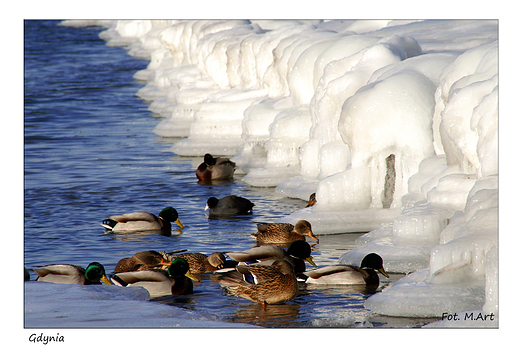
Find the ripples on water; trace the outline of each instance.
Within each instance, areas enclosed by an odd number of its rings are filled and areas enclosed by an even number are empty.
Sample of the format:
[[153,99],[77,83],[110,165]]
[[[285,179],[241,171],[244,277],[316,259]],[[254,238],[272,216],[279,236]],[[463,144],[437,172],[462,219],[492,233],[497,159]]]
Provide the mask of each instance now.
[[[165,250],[186,249],[205,253],[248,249],[256,244],[249,234],[255,232],[256,223],[273,221],[305,206],[305,202],[280,196],[271,189],[248,187],[237,177],[232,181],[209,185],[196,183],[195,170],[202,158],[179,157],[168,150],[178,140],[158,138],[152,131],[160,120],[150,116],[146,103],[134,96],[142,85],[132,78],[135,71],[146,68],[148,62],[130,57],[124,49],[107,46],[98,36],[101,28],[74,28],[58,26],[56,21],[25,21],[25,91],[24,152],[25,162],[24,263],[26,267],[55,263],[69,263],[86,266],[93,261],[102,261],[110,275],[118,260],[141,250]],[[228,322],[242,322],[271,327],[335,327],[362,326],[365,320],[370,320],[375,326],[392,325],[415,326],[426,322],[419,320],[396,319],[372,316],[362,306],[369,294],[347,288],[302,287],[301,293],[293,300],[283,305],[268,305],[264,310],[260,305],[229,295],[207,275],[203,275],[201,282],[195,283],[195,293],[189,296],[160,298],[155,301],[202,312]],[[180,235],[176,230],[170,237],[155,234],[105,234],[99,222],[108,215],[144,210],[158,214],[162,208],[171,205],[178,210],[180,219],[186,227]],[[204,207],[209,196],[223,197],[232,194],[246,197],[255,203],[254,214],[231,219],[207,219]],[[321,237],[313,256],[319,266],[335,263],[342,254],[355,246],[356,233]],[[390,282],[382,277],[382,287]]]

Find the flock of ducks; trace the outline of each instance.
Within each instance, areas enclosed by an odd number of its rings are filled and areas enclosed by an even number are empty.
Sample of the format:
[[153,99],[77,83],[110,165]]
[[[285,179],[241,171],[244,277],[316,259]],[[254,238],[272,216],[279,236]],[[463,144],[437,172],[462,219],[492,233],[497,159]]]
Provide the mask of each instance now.
[[[32,269],[38,276],[37,281],[76,284],[113,284],[125,287],[139,286],[148,290],[151,298],[167,295],[183,295],[193,293],[193,281],[198,281],[197,274],[212,273],[215,281],[232,294],[262,304],[279,304],[293,299],[299,292],[299,283],[333,285],[363,285],[376,289],[379,284],[378,272],[389,278],[383,267],[383,259],[375,253],[368,254],[362,261],[359,267],[350,265],[334,265],[318,268],[311,256],[312,247],[305,240],[306,235],[320,243],[312,231],[311,224],[305,220],[300,220],[294,225],[287,223],[263,223],[257,225],[258,232],[250,235],[256,239],[258,246],[244,251],[228,252],[215,252],[210,255],[187,252],[183,250],[168,253],[163,251],[140,251],[129,257],[121,259],[116,266],[113,275],[108,279],[103,265],[94,261],[85,269],[79,266],[63,264],[54,264]],[[112,216],[102,221],[101,225],[110,232],[156,231],[170,233],[173,223],[184,229],[175,209],[167,206],[157,216],[147,212],[138,212]],[[228,196],[220,199],[209,197],[205,210],[209,210],[209,216],[232,216],[252,213],[254,204],[247,199],[235,196]],[[236,165],[227,158],[216,158],[206,153],[203,163],[196,170],[196,177],[202,181],[220,180],[232,178]],[[305,261],[316,268],[307,271]],[[313,194],[309,201],[309,206],[316,202]]]

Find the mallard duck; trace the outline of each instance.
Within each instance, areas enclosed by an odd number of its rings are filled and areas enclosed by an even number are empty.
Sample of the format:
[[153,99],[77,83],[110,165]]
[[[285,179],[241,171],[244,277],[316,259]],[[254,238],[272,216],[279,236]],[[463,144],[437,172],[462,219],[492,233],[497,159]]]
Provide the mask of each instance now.
[[191,273],[196,274],[201,274],[215,271],[224,267],[226,260],[225,256],[219,252],[215,252],[208,256],[203,253],[192,253],[172,254],[166,253],[166,256],[172,260],[176,258],[180,258],[184,259],[188,262]]
[[200,181],[219,180],[231,179],[234,175],[236,164],[228,158],[220,157],[215,158],[210,154],[206,154],[204,157],[204,162],[199,165],[196,171],[196,176]]
[[[292,265],[288,261],[281,259],[273,261],[272,265],[238,265],[235,271],[219,274],[217,278],[221,286],[227,288],[232,294],[252,301],[264,304],[279,304],[291,300],[297,295],[299,287]],[[252,280],[247,280],[243,277],[252,275]]]
[[192,280],[197,281],[199,280],[191,274],[189,270],[189,264],[183,259],[179,258],[172,261],[167,271],[160,269],[135,271],[118,273],[111,277],[114,284],[127,287],[140,286],[148,290],[151,298],[169,295],[183,295],[193,293],[193,285]]
[[209,210],[209,216],[229,216],[236,215],[251,214],[253,209],[254,204],[246,198],[230,195],[232,196],[227,196],[219,200],[215,197],[210,197],[207,202],[205,210]]
[[148,212],[136,212],[113,216],[111,216],[104,220],[101,224],[104,228],[110,231],[115,232],[142,231],[158,230],[169,233],[171,232],[171,222],[174,222],[182,228],[185,226],[179,220],[177,211],[171,207],[167,207],[162,210],[158,216]]
[[172,254],[179,253],[187,250],[183,249],[171,253],[159,252],[151,250],[138,252],[129,258],[124,258],[119,261],[116,265],[114,272],[117,273],[150,269],[154,269],[159,268],[167,269],[170,265],[173,259],[171,258]]
[[37,281],[65,284],[78,284],[82,285],[97,284],[101,284],[100,280],[106,284],[113,284],[107,279],[103,265],[97,262],[93,262],[85,269],[79,266],[67,264],[56,264],[46,265],[32,270],[38,275]]
[[263,223],[257,225],[258,232],[250,235],[255,238],[256,238],[257,242],[265,244],[266,243],[289,243],[300,240],[305,240],[305,235],[306,235],[314,239],[319,243],[319,239],[313,234],[310,223],[305,220],[300,220],[294,225],[287,223]]
[[225,252],[232,259],[241,263],[252,264],[257,263],[266,264],[270,264],[275,260],[280,259],[284,259],[290,262],[293,266],[296,273],[304,272],[306,268],[303,259],[307,260],[313,266],[317,267],[311,256],[311,247],[306,241],[295,241],[289,245],[287,250],[275,245],[263,245],[247,250],[239,252]]
[[300,276],[305,283],[314,284],[332,284],[355,285],[362,285],[379,286],[379,278],[376,270],[388,278],[389,276],[383,268],[383,260],[377,253],[370,253],[364,257],[361,263],[361,267],[350,265],[333,265],[308,271],[298,276],[300,279]]
[[316,193],[312,193],[309,198],[308,205],[305,207],[310,207],[315,205],[317,202],[316,197]]

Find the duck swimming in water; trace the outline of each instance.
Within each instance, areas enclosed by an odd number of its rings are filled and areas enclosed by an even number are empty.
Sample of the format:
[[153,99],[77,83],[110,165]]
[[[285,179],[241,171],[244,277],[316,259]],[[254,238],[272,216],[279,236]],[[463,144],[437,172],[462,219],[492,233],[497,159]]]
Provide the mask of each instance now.
[[209,153],[204,156],[204,162],[199,165],[196,171],[196,175],[199,181],[224,180],[233,178],[236,166],[237,165],[228,158],[220,157],[215,158]]
[[245,198],[231,195],[221,198],[220,200],[215,197],[210,197],[207,202],[205,210],[209,210],[209,216],[230,216],[237,215],[252,214],[254,203]]
[[304,272],[297,277],[301,278],[305,283],[312,284],[330,284],[353,285],[379,286],[379,278],[376,271],[378,271],[386,277],[389,278],[389,276],[383,268],[383,260],[377,253],[370,253],[364,257],[360,267],[349,265],[332,265]]
[[288,249],[286,250],[276,245],[263,245],[239,252],[225,252],[232,259],[242,264],[271,264],[278,259],[283,259],[288,261],[293,267],[296,273],[300,273],[306,270],[305,262],[302,260],[306,260],[313,266],[317,267],[312,258],[310,245],[304,241],[295,241],[289,245]]
[[189,265],[190,272],[194,274],[201,274],[215,271],[224,267],[226,259],[223,253],[217,252],[212,253],[208,256],[201,253],[194,252],[190,253],[186,253],[178,254],[173,255],[166,253],[166,256],[172,260],[176,258],[181,258],[187,261]]
[[128,258],[124,258],[118,261],[115,268],[114,272],[116,273],[160,268],[167,269],[171,263],[174,259],[171,258],[172,254],[179,253],[186,251],[187,250],[183,249],[171,253],[159,252],[152,250],[136,252],[132,257]]
[[197,281],[199,280],[189,272],[189,264],[183,259],[178,258],[171,263],[167,271],[160,269],[153,269],[137,271],[124,272],[116,274],[111,278],[114,284],[126,287],[132,287],[139,286],[148,290],[151,298],[169,295],[184,295],[193,293],[193,285],[192,280]]
[[253,237],[260,243],[264,244],[273,243],[289,243],[300,240],[305,240],[305,235],[306,235],[314,239],[319,243],[319,239],[313,233],[309,222],[305,220],[300,220],[294,225],[287,223],[263,223],[257,225],[258,232],[250,235]]
[[97,284],[101,284],[101,281],[107,284],[112,284],[107,278],[103,265],[97,262],[93,262],[85,269],[79,266],[68,264],[52,264],[32,269],[38,276],[37,281],[48,282],[63,284],[77,284],[82,285]]
[[171,222],[175,223],[183,229],[184,225],[180,221],[178,217],[178,212],[173,207],[166,207],[160,212],[158,216],[148,212],[136,212],[119,215],[111,216],[104,220],[101,224],[105,229],[114,232],[148,231],[160,231],[166,233],[171,233]]
[[[280,259],[275,261],[270,265],[237,265],[236,270],[217,275],[217,278],[220,285],[228,290],[235,295],[258,303],[267,304],[278,304],[283,303],[292,299],[298,294],[299,289],[297,280],[292,265],[286,260]],[[252,279],[243,278],[246,276],[252,276]]]

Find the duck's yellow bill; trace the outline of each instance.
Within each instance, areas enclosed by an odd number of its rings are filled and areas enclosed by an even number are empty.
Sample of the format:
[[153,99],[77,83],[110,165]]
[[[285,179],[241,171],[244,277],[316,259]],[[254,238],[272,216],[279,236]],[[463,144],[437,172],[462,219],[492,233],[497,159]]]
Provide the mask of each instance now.
[[389,276],[386,271],[385,271],[383,267],[378,270],[378,271],[386,277],[389,278]]
[[105,284],[112,285],[114,284],[104,275],[103,275],[101,279],[101,281],[105,283]]
[[309,257],[305,259],[312,265],[317,268],[317,266],[314,262],[311,256],[309,256]]
[[317,243],[319,243],[319,239],[311,232],[310,232],[309,236],[317,241]]
[[194,276],[189,270],[185,275],[187,277],[194,281],[199,282],[199,279]]
[[176,224],[182,228],[185,228],[185,226],[183,225],[179,219],[178,219],[174,221]]

